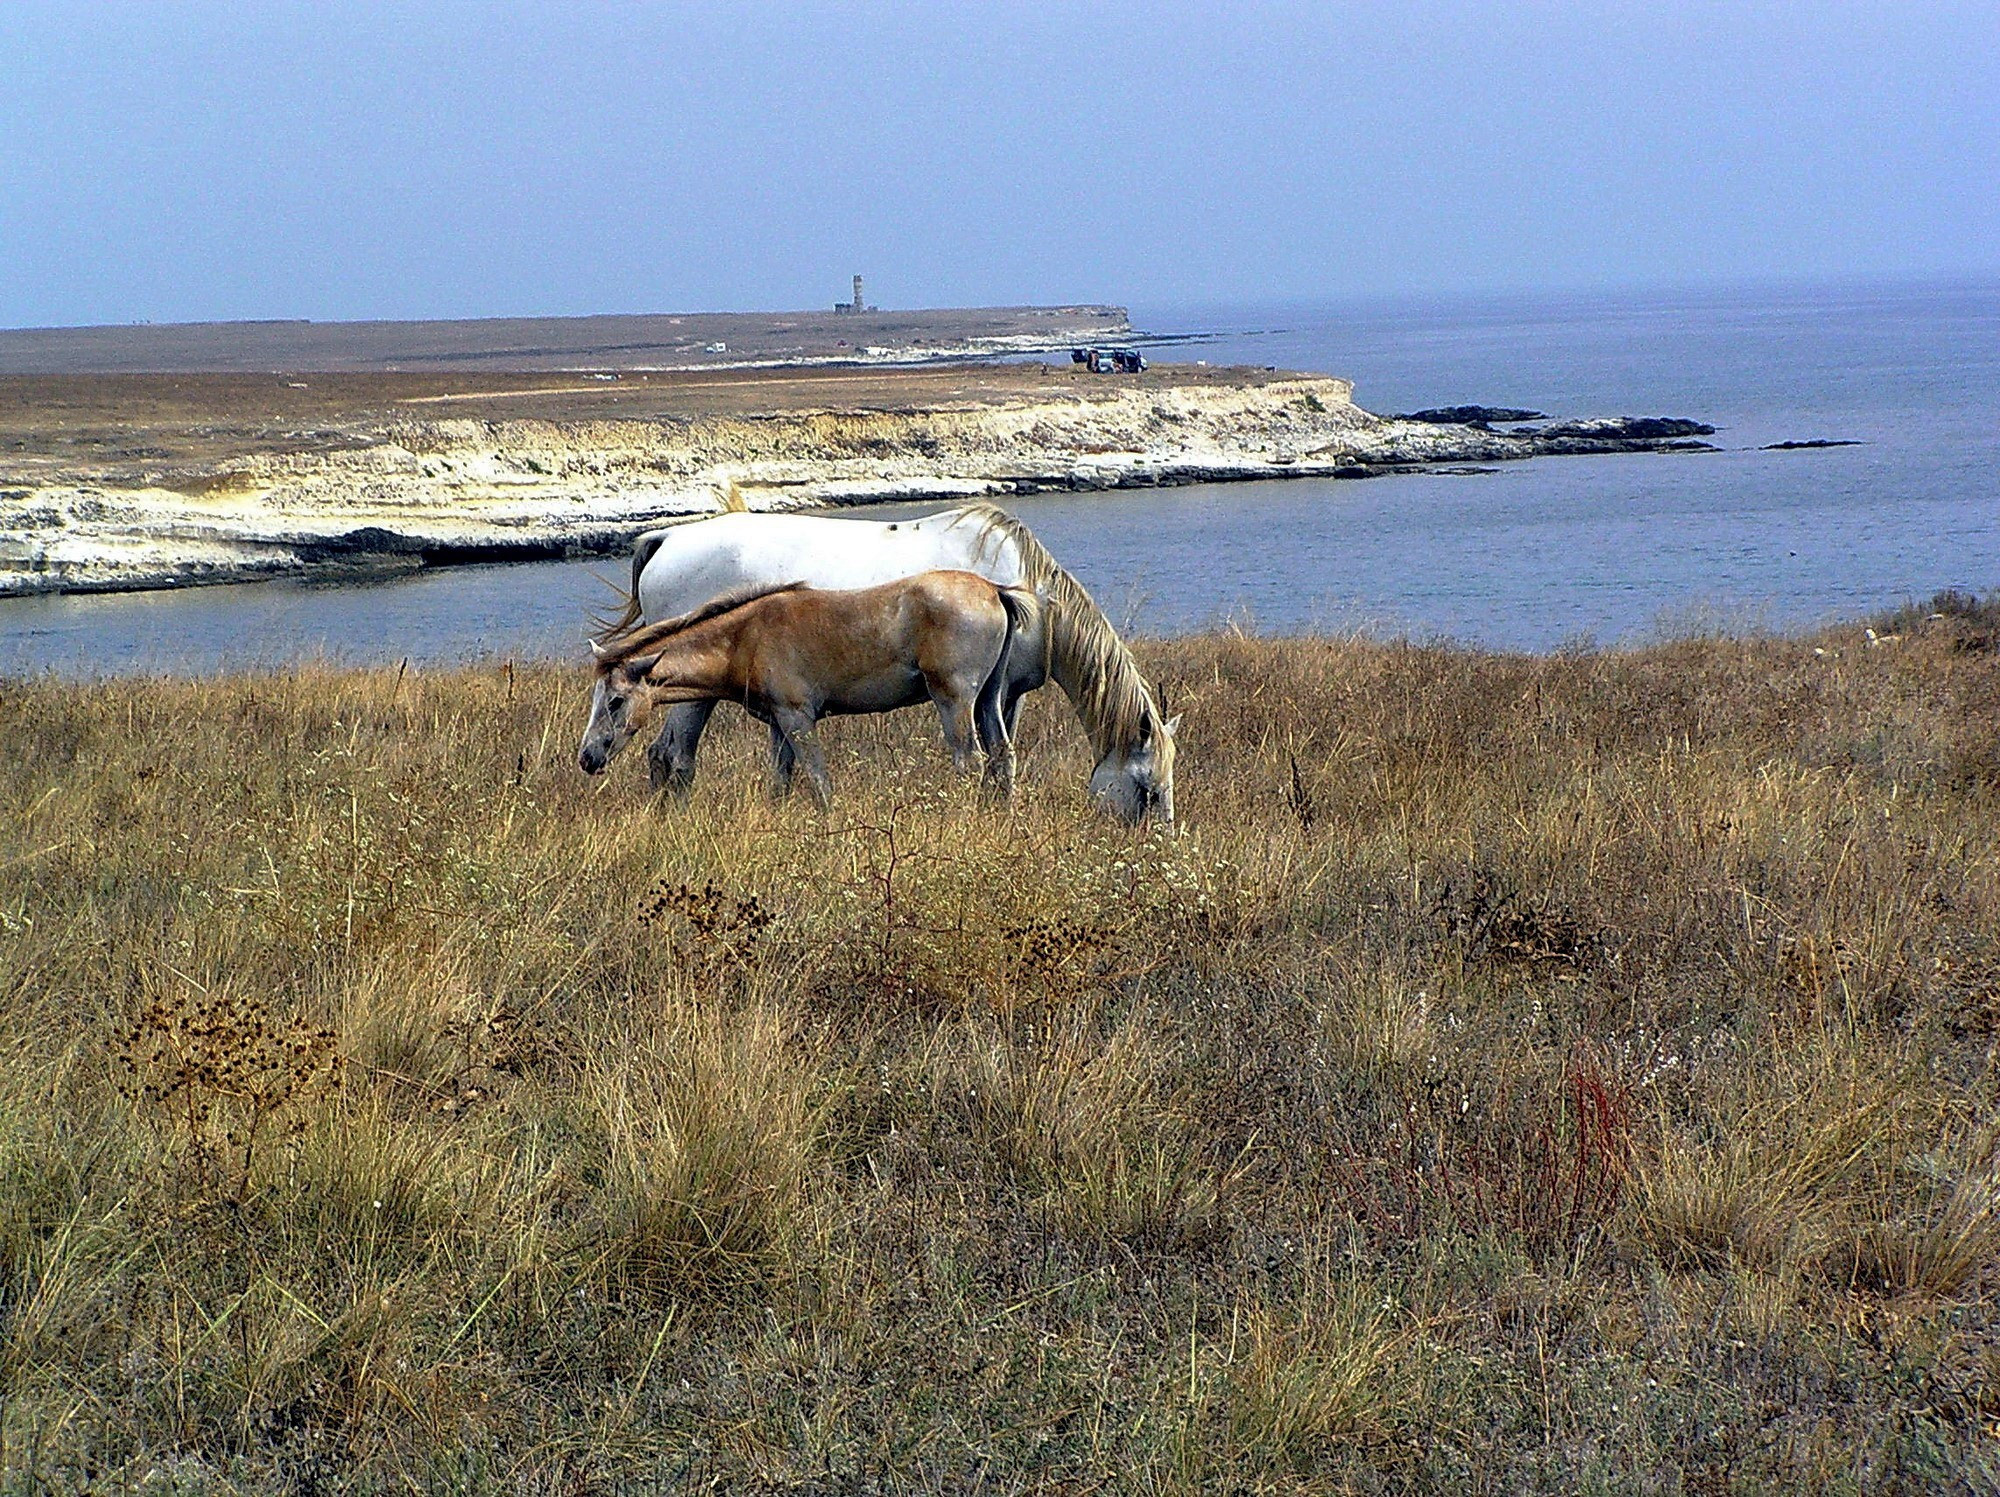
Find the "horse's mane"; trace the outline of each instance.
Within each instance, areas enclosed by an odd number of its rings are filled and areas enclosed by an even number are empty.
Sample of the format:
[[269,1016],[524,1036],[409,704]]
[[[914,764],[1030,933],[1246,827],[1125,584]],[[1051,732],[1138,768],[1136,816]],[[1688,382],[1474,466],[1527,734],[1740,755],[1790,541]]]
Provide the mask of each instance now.
[[959,509],[966,520],[981,525],[983,541],[1012,543],[1018,555],[1025,585],[1045,599],[1051,674],[1067,693],[1098,756],[1117,746],[1132,747],[1159,727],[1160,713],[1132,655],[1093,599],[1017,517],[994,505],[974,502]]
[[620,634],[599,643],[596,657],[599,669],[607,669],[652,650],[671,636],[766,597],[799,590],[808,586],[804,582],[796,581],[773,586],[761,585],[740,588],[727,592],[684,614]]

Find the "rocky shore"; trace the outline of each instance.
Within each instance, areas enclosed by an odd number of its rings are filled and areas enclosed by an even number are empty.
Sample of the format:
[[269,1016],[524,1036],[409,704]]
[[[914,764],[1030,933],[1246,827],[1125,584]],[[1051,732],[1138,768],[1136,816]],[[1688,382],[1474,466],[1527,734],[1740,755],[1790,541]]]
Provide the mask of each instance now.
[[[1496,429],[1489,419],[1430,420],[1377,416],[1354,404],[1347,380],[1175,365],[1136,377],[1094,378],[1034,365],[960,371],[956,385],[914,373],[875,373],[865,392],[820,386],[736,392],[720,407],[694,383],[648,385],[655,398],[593,414],[597,386],[570,384],[380,397],[368,414],[233,428],[193,416],[154,429],[104,415],[101,437],[85,419],[17,406],[2,433],[27,432],[0,446],[0,596],[59,591],[135,590],[276,576],[615,552],[646,526],[739,503],[761,511],[905,500],[994,498],[1053,489],[1090,490],[1298,476],[1346,478],[1564,454],[1700,449],[1711,427],[1666,417],[1566,420]],[[38,440],[35,418],[72,432],[67,444]],[[311,395],[303,378],[273,391],[304,403]],[[1539,414],[1501,411],[1503,423]]]

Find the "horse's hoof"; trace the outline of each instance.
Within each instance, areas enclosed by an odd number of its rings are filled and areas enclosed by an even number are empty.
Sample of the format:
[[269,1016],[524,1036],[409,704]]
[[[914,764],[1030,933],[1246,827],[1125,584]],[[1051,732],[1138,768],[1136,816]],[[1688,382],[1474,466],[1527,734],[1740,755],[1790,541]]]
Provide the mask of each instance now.
[[684,795],[691,789],[695,776],[694,765],[682,765],[670,760],[648,757],[649,784],[655,792]]

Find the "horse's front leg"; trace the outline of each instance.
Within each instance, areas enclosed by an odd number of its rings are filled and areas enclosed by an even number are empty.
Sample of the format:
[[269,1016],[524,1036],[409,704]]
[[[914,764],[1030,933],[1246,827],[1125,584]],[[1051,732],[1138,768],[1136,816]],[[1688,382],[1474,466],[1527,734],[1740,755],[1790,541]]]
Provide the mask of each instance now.
[[1002,715],[1006,736],[1010,744],[1017,741],[1019,721],[1023,704],[1029,688],[1009,689]]
[[787,750],[806,772],[808,788],[817,806],[823,811],[830,806],[831,782],[816,729],[817,715],[804,707],[775,709],[771,719],[774,738],[783,738]]
[[710,717],[719,703],[714,700],[675,704],[665,709],[660,733],[648,750],[650,782],[654,790],[685,796],[693,783],[698,745]]
[[771,758],[770,791],[773,800],[784,800],[792,791],[797,757],[792,740],[772,721],[769,725]]

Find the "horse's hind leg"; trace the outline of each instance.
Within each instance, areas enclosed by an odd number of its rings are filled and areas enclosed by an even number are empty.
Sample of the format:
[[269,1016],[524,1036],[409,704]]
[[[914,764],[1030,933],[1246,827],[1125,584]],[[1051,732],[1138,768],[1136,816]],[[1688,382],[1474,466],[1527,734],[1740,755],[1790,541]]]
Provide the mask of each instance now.
[[964,774],[972,770],[974,750],[978,738],[973,698],[970,694],[953,692],[948,685],[941,683],[931,693],[956,770]]
[[717,702],[710,700],[675,705],[664,710],[661,732],[648,750],[650,781],[653,789],[679,795],[687,794],[694,779],[698,744]]
[[998,693],[982,692],[975,709],[975,723],[980,745],[985,754],[985,784],[1009,801],[1013,797],[1016,762],[1006,710],[998,701]]

